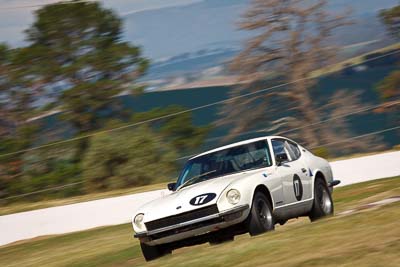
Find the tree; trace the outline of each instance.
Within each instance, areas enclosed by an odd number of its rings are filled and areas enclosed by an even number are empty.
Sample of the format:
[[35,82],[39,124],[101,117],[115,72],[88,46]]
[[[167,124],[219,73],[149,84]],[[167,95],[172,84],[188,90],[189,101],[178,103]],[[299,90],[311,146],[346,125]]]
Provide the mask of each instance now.
[[380,11],[379,16],[381,20],[386,26],[388,31],[393,37],[398,38],[400,37],[400,5],[394,7],[393,8]]
[[[350,123],[346,115],[355,111],[365,110],[368,106],[360,100],[361,92],[359,91],[349,92],[348,90],[342,89],[334,92],[325,103],[321,103],[318,112],[322,118],[329,120],[329,122],[316,125],[324,134],[324,145],[319,147],[327,150],[328,156],[341,155],[346,155],[362,151],[374,151],[383,150],[385,146],[382,138],[378,136],[366,136],[362,138],[353,139],[354,135],[351,130],[352,121]],[[314,152],[319,150],[317,149],[313,149]]]
[[[248,40],[243,50],[231,62],[230,69],[240,76],[239,82],[243,85],[237,87],[230,93],[233,97],[252,92],[254,94],[241,98],[235,98],[227,102],[220,112],[221,118],[217,123],[221,126],[232,127],[229,137],[233,137],[242,132],[256,129],[262,127],[269,132],[281,133],[288,129],[296,128],[299,140],[311,147],[315,147],[329,141],[327,137],[333,134],[333,130],[328,134],[326,128],[317,126],[303,127],[309,125],[317,125],[321,120],[322,112],[312,94],[318,79],[313,78],[313,71],[325,66],[334,61],[337,49],[329,43],[332,33],[336,28],[349,24],[346,15],[332,15],[325,11],[327,1],[323,0],[314,1],[296,0],[254,0],[239,24],[240,29],[254,32],[255,36]],[[279,83],[287,84],[262,93],[254,93],[258,90]],[[283,116],[276,121],[277,114]],[[291,136],[296,135],[292,131]]]
[[35,89],[31,87],[30,77],[21,70],[23,70],[16,60],[16,54],[19,49],[11,49],[5,44],[0,44],[0,138],[10,137],[14,138],[18,128],[30,124],[26,121],[29,117],[30,112],[34,108],[32,104],[34,100]]
[[7,106],[7,89],[9,85],[9,81],[8,81],[7,77],[9,73],[9,66],[10,62],[9,59],[9,48],[4,44],[0,44],[0,136],[5,136],[9,133],[10,127],[9,114]]
[[[5,44],[0,44],[0,154],[5,154],[14,152],[28,147],[32,144],[38,128],[34,122],[26,121],[34,108],[32,104],[34,99],[35,89],[31,87],[30,77],[27,75],[16,61],[16,55],[19,49],[12,49]],[[22,154],[0,157],[0,197],[8,196],[9,192],[9,188],[11,184],[15,184],[16,180],[21,176],[22,170]]]
[[[378,84],[376,88],[380,96],[382,102],[386,103],[386,105],[376,111],[381,112],[394,112],[397,117],[396,121],[400,120],[399,119],[400,105],[400,71],[395,70],[387,76]],[[389,33],[396,39],[400,38],[400,4],[390,9],[382,10],[379,14],[380,19],[386,26]]]
[[383,81],[379,83],[378,88],[379,91],[383,100],[386,101],[392,101],[399,100],[400,96],[400,72],[399,70],[391,72],[387,77],[385,77]]
[[[265,86],[267,77],[275,77],[275,82],[286,82],[290,85],[262,94],[256,94],[246,98],[229,101],[224,107],[221,113],[224,115],[219,125],[226,125],[233,124],[232,135],[248,129],[253,125],[257,126],[261,120],[265,124],[272,119],[271,115],[288,109],[276,104],[280,101],[290,101],[292,114],[280,120],[280,124],[291,127],[296,127],[300,125],[318,123],[318,116],[313,107],[310,91],[317,81],[311,77],[311,73],[318,68],[326,65],[334,59],[336,49],[328,45],[329,38],[333,30],[347,23],[343,16],[333,16],[324,11],[327,1],[321,0],[315,1],[311,4],[302,0],[287,0],[283,1],[273,0],[266,1],[254,0],[249,9],[244,15],[239,25],[241,29],[255,32],[256,36],[250,39],[243,50],[232,62],[230,68],[241,76],[240,80],[246,84],[235,89],[231,95],[239,95],[249,91],[255,91]],[[312,146],[318,144],[318,133],[315,129],[303,127],[301,131],[302,140]]]
[[43,94],[52,89],[61,87],[63,92],[60,99],[54,101],[61,101],[64,111],[64,118],[71,122],[79,133],[91,131],[101,128],[105,117],[110,116],[119,117],[122,113],[122,109],[114,97],[125,90],[136,90],[140,88],[135,85],[135,81],[144,74],[148,66],[148,61],[141,56],[141,49],[126,42],[122,41],[122,21],[111,10],[103,8],[99,2],[73,1],[47,5],[36,12],[36,20],[26,32],[28,41],[30,45],[19,52],[18,61],[26,66],[26,71],[31,73],[36,87],[40,88]]
[[400,122],[400,116],[399,118],[400,112],[400,71],[397,70],[392,72],[381,81],[377,86],[377,90],[381,97],[381,100],[386,104],[382,108],[378,109],[378,112],[394,112],[393,116],[396,116],[394,120],[396,123]]
[[[155,120],[149,123],[152,127],[154,131],[158,132],[166,142],[168,142],[182,155],[194,152],[189,152],[198,147],[203,143],[204,139],[211,129],[211,126],[197,126],[193,125],[192,112],[184,112],[185,108],[175,105],[164,108],[156,108],[147,112],[141,112],[133,115],[133,121],[137,122],[151,120],[157,118],[164,117],[163,119]],[[181,112],[183,113],[175,116],[168,116],[169,114],[173,114]]]
[[117,188],[125,188],[129,186],[136,186],[148,184],[159,181],[164,181],[171,177],[176,170],[176,161],[177,155],[173,148],[163,141],[161,137],[153,132],[147,127],[138,127],[133,131],[127,130],[108,133],[95,136],[90,141],[90,147],[85,155],[82,163],[83,169],[83,177],[85,181],[87,191],[103,190]]

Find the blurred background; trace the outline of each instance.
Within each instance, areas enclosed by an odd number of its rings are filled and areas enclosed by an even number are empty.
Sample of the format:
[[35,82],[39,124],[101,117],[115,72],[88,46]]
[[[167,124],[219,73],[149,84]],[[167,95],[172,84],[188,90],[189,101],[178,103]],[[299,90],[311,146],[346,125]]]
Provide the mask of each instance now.
[[399,149],[400,121],[400,6],[398,0],[329,1],[279,0],[152,0],[54,1],[46,0],[18,1],[0,0],[0,208],[1,214],[54,205],[46,202],[56,200],[60,203],[74,197],[84,200],[129,193],[144,185],[146,191],[158,187],[153,185],[175,180],[182,165],[191,155],[208,149],[248,138],[267,135],[283,135],[294,139],[322,157],[332,159]]
[[[282,135],[293,139],[331,162],[334,170],[344,158],[349,181],[357,181],[396,176],[337,188],[334,193],[336,216],[313,224],[300,218],[271,233],[254,238],[240,236],[238,241],[211,247],[207,245],[185,248],[146,266],[256,266],[270,264],[277,266],[399,266],[400,234],[398,225],[400,185],[398,166],[400,149],[400,2],[395,0],[142,0],[65,1],[46,0],[0,0],[0,266],[136,266],[144,264],[138,241],[133,239],[131,225],[126,224],[139,204],[165,191],[142,192],[166,188],[166,183],[177,178],[180,168],[191,155],[232,142],[265,135]],[[359,169],[375,169],[374,174],[357,177],[351,168],[355,161]],[[357,156],[374,155],[362,161]]]

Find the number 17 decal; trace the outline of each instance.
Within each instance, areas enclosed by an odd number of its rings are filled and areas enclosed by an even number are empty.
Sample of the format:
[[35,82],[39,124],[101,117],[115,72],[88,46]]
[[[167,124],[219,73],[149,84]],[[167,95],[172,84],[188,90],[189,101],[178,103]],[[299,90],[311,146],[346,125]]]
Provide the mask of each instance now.
[[214,193],[207,193],[205,194],[199,195],[195,197],[190,200],[190,204],[196,206],[205,204],[213,200],[216,196],[216,194]]
[[195,203],[193,204],[198,205],[204,204],[203,203],[207,197],[207,195],[201,195],[203,196],[199,196],[195,198]]

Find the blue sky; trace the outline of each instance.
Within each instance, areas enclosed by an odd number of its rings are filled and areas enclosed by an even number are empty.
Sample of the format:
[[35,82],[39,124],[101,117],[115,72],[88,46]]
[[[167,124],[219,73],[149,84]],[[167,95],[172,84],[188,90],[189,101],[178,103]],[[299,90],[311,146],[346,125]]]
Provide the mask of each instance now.
[[[29,27],[29,25],[34,21],[33,12],[38,9],[37,5],[40,5],[58,2],[57,0],[0,0],[0,42],[5,42],[13,46],[19,46],[23,44],[23,30]],[[102,0],[101,2],[107,7],[112,8],[117,11],[118,14],[122,16],[128,15],[143,11],[178,6],[187,5],[202,1],[200,0]]]

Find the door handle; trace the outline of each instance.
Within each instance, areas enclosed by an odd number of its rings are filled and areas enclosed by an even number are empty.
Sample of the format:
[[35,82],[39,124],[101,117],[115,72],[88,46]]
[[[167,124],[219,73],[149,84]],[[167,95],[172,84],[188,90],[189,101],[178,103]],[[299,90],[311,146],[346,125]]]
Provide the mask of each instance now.
[[308,171],[304,168],[301,169],[303,173],[306,173]]

